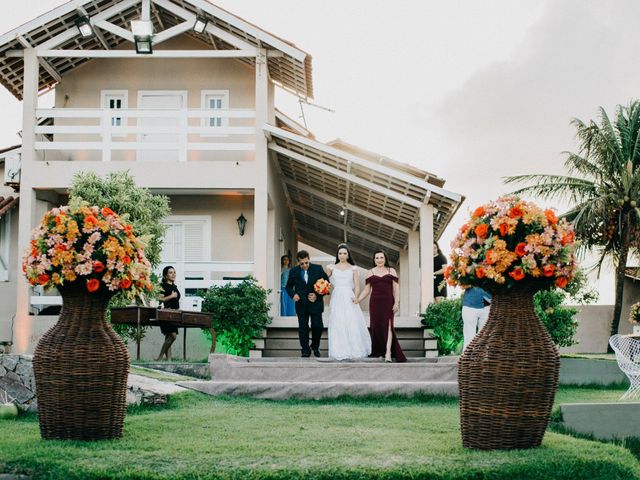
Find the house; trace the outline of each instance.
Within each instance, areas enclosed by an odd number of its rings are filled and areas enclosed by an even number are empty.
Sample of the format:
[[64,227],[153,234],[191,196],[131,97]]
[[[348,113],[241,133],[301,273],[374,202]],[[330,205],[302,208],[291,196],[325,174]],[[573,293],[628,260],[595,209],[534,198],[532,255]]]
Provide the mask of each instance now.
[[[280,255],[298,250],[298,241],[331,253],[339,242],[347,241],[360,265],[369,264],[372,250],[383,246],[401,273],[402,315],[417,324],[416,313],[433,299],[433,241],[439,237],[464,198],[444,189],[444,179],[342,142],[321,143],[307,130],[274,107],[274,90],[279,87],[305,100],[313,97],[311,56],[294,45],[204,0],[72,0],[0,37],[0,83],[23,103],[22,145],[6,155],[5,181],[19,189],[19,204],[5,220],[12,228],[0,231],[11,265],[0,289],[3,298],[0,322],[0,337],[12,335],[16,352],[28,352],[55,318],[36,314],[44,307],[60,300],[33,290],[17,272],[31,231],[45,211],[64,202],[73,174],[90,170],[100,174],[127,169],[140,185],[170,197],[172,210],[163,252],[164,261],[177,267],[179,286],[188,294],[197,288],[251,274],[263,285],[273,289],[272,300],[277,303]],[[39,94],[54,90],[54,108],[41,108]]]

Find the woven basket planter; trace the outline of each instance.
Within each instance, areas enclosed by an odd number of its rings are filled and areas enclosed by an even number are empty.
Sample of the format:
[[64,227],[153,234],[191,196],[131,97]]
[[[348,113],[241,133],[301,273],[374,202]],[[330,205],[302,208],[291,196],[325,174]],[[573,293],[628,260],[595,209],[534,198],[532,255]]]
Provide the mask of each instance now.
[[106,309],[110,296],[96,293],[91,294],[77,284],[58,289],[64,299],[59,321],[39,341],[33,356],[33,363],[38,403],[38,412],[41,435],[45,439],[95,440],[117,438],[122,436],[126,404],[126,396],[129,365],[129,354],[123,342],[106,321]]
[[460,358],[458,378],[459,384],[462,443],[464,447],[483,450],[500,449],[532,448],[540,445],[548,423],[558,383],[559,369],[559,354],[545,328],[535,313],[533,301],[534,291],[520,291],[494,294],[488,321]]

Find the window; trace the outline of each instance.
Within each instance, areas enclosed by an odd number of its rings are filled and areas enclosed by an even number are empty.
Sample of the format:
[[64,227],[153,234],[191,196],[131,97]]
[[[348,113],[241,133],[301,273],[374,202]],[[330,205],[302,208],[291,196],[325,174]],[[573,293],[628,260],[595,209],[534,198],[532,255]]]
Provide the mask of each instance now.
[[[227,110],[229,107],[229,90],[206,90],[202,92],[202,108],[206,110]],[[203,126],[210,127],[221,127],[228,126],[228,117],[218,117],[212,116],[204,119]]]
[[11,215],[11,211],[8,211],[4,216],[0,218],[0,281],[8,281],[9,279],[8,274],[10,261],[9,257],[10,251],[10,241],[11,233],[10,229]]
[[[124,109],[128,108],[128,90],[103,90],[101,93],[101,108],[115,110]],[[125,117],[111,117],[111,127],[121,127],[126,126]]]
[[207,216],[171,216],[163,223],[168,227],[163,240],[162,259],[162,263],[181,262],[193,262],[210,261],[211,218]]

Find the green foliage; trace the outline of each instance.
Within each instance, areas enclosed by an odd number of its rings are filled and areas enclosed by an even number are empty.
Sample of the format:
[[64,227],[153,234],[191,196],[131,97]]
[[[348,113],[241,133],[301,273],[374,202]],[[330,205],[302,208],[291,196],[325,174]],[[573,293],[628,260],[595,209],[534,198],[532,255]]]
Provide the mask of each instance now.
[[169,199],[165,196],[151,194],[146,188],[137,186],[133,177],[126,171],[110,172],[105,179],[93,172],[80,172],[75,175],[69,190],[70,197],[80,197],[91,205],[96,205],[100,207],[107,206],[121,216],[126,218],[134,226],[134,232],[145,244],[145,255],[153,267],[157,266],[161,259],[162,241],[166,228],[160,221],[170,213]]
[[267,301],[267,297],[271,291],[261,287],[254,278],[250,277],[238,284],[228,284],[220,286],[213,286],[203,294],[204,298],[202,311],[214,313],[213,326],[219,339],[229,353],[248,357],[249,350],[254,346],[252,339],[258,337],[263,329],[272,322],[269,313],[270,305]]
[[462,301],[459,297],[454,299],[446,299],[438,303],[430,304],[422,316],[421,322],[427,329],[433,329],[435,337],[437,338],[439,355],[447,355],[455,352],[463,341],[463,326],[461,314],[462,308]]

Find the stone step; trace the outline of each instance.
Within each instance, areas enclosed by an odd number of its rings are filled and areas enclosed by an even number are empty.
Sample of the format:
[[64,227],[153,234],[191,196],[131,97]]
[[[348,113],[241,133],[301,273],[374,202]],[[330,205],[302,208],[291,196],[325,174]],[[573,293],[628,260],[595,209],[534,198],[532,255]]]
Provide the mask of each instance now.
[[[298,339],[298,332],[297,328],[281,328],[275,329],[268,328],[264,338],[271,339],[271,338],[284,339]],[[396,329],[396,334],[399,339],[425,339],[423,330],[419,329]],[[322,335],[325,339],[327,336],[327,329],[325,328]]]
[[191,381],[178,383],[180,386],[212,395],[221,395],[244,396],[273,400],[334,398],[342,396],[375,396],[398,395],[412,396],[417,394],[440,395],[458,397],[458,382],[413,382],[391,381],[315,382],[261,381]]
[[[299,346],[297,348],[277,350],[267,349],[261,350],[264,357],[289,358],[300,357],[300,349]],[[430,351],[425,352],[424,350],[409,350],[403,349],[403,351],[407,357],[414,357],[419,358],[428,356],[432,357],[437,355],[437,351],[433,351],[433,356]],[[328,350],[320,348],[321,358],[328,358]]]
[[[300,350],[300,344],[298,338],[281,339],[267,338],[264,342],[264,350]],[[415,339],[398,339],[403,350],[424,350],[424,339],[419,338]],[[321,338],[320,343],[320,349],[325,351],[328,347],[328,340],[325,338]],[[257,348],[261,348],[257,346],[259,342],[254,342]]]
[[457,362],[439,362],[435,359],[420,358],[412,359],[405,363],[386,363],[379,359],[366,359],[337,361],[329,359],[303,358],[250,358],[221,354],[214,354],[209,357],[211,379],[215,381],[253,381],[284,382],[450,382],[457,382]]

